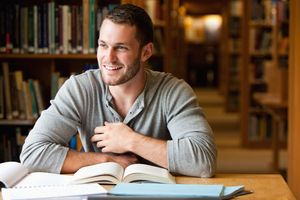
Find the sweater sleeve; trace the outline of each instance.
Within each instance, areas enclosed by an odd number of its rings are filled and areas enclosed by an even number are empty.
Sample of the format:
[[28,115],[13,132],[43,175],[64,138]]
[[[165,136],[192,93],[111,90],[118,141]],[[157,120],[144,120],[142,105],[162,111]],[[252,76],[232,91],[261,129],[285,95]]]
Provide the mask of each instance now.
[[202,177],[210,177],[214,175],[216,167],[217,150],[215,145],[212,131],[200,107],[199,107],[197,98],[191,87],[182,81],[181,83],[171,86],[166,97],[168,104],[165,105],[167,114],[168,128],[170,132],[172,139],[167,142],[169,170],[172,172],[184,175]]
[[32,171],[44,171],[56,173],[60,173],[64,161],[68,150],[68,143],[71,137],[76,134],[80,123],[79,111],[78,101],[79,96],[82,96],[79,89],[74,86],[74,78],[70,78],[62,87],[58,92],[54,100],[50,101],[51,105],[47,110],[43,111],[33,128],[28,135],[22,148],[20,156],[20,161]]

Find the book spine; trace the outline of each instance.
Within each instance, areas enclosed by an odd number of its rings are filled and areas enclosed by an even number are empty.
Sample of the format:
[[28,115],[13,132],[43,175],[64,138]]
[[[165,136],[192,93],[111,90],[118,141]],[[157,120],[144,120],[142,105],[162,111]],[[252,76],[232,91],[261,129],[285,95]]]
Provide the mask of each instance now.
[[24,119],[26,118],[25,109],[24,98],[24,94],[22,85],[23,79],[23,72],[20,70],[18,70],[14,72],[15,80],[16,84],[17,96],[16,96],[18,100],[19,105],[18,110],[19,108],[19,119]]
[[55,6],[55,13],[54,24],[55,30],[54,34],[55,40],[55,53],[58,54],[59,54],[59,50],[60,46],[59,43],[60,43],[59,39],[60,41],[59,28],[59,19],[60,21],[59,14],[59,7],[56,3]]
[[77,25],[77,39],[76,37],[77,45],[77,52],[79,53],[83,53],[83,19],[82,6],[79,6],[77,10],[77,23],[76,21]]
[[9,71],[9,67],[8,63],[4,62],[5,63],[2,63],[3,74],[4,80],[4,84],[5,100],[5,109],[6,119],[12,119],[12,110],[11,99],[10,88]]
[[31,98],[29,90],[28,81],[23,81],[22,84],[23,89],[22,87],[22,89],[24,93],[24,97],[25,111],[26,119],[28,120],[32,120],[34,119],[32,111],[32,105]]
[[13,21],[13,17],[14,13],[13,12],[12,5],[9,5],[6,9],[6,31],[5,35],[6,45],[6,53],[12,53],[13,46],[12,42],[13,32],[13,27],[12,23]]
[[82,22],[83,30],[83,54],[88,54],[89,50],[89,22],[89,0],[82,0],[83,14],[83,24]]
[[94,52],[95,54],[95,0],[89,0],[89,34],[90,32],[89,39],[89,53],[93,54]]
[[[9,72],[10,88],[10,93],[12,98],[18,96],[18,92],[16,82],[15,76],[14,72]],[[14,98],[14,99],[15,100],[11,101],[12,109],[12,117],[15,119],[19,118],[19,103],[18,98]]]
[[62,26],[63,30],[62,34],[63,38],[63,46],[62,44],[63,50],[63,54],[68,54],[69,50],[69,22],[68,24],[69,20],[68,14],[69,10],[69,6],[67,5],[63,5],[62,8]]
[[38,53],[43,53],[43,24],[42,26],[43,22],[43,10],[42,5],[38,5],[38,28],[37,26],[38,32]]
[[37,119],[39,115],[38,113],[38,109],[36,96],[36,92],[34,86],[33,80],[31,79],[29,79],[28,82],[29,91],[31,100],[32,112],[34,119]]
[[38,7],[39,6],[35,5],[33,7],[33,18],[34,24],[33,22],[34,26],[33,30],[34,36],[34,53],[37,54],[38,52],[38,40],[39,36],[38,33],[39,35],[38,31],[39,33],[38,28]]
[[[5,115],[4,110],[5,110],[4,101],[4,82],[3,77],[4,76],[0,75],[0,119],[4,119]],[[1,141],[0,144],[2,144]]]
[[43,18],[42,26],[43,32],[43,41],[42,39],[43,45],[43,53],[49,53],[49,47],[48,49],[49,45],[48,36],[49,32],[48,25],[48,6],[47,4],[43,4],[43,14],[42,12]]
[[13,31],[14,36],[13,39],[13,53],[20,53],[20,5],[18,4],[17,3],[14,7],[14,15],[13,26],[14,24]]
[[39,81],[37,80],[33,80],[34,89],[36,97],[37,103],[39,117],[41,114],[41,113],[45,108],[43,99],[42,94],[42,93]]
[[0,53],[5,53],[6,47],[5,34],[6,30],[5,19],[5,11],[1,9],[0,10]]
[[33,6],[29,6],[28,9],[28,52],[30,53],[34,53],[34,11]]

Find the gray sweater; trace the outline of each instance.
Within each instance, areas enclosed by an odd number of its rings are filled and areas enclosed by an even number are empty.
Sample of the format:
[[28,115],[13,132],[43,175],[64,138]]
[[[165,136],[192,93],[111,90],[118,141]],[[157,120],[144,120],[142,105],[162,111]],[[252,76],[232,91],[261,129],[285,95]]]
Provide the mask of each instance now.
[[95,126],[103,125],[105,121],[112,122],[122,122],[126,124],[134,130],[142,134],[156,138],[167,140],[167,145],[168,167],[169,171],[178,174],[202,177],[209,177],[214,174],[216,166],[216,157],[217,151],[215,146],[212,132],[210,127],[206,120],[202,111],[198,104],[197,98],[189,85],[182,80],[176,78],[169,74],[153,71],[146,69],[147,80],[144,91],[140,94],[124,119],[118,114],[112,106],[112,97],[107,87],[103,82],[101,78],[101,70],[91,70],[76,76],[71,76],[60,89],[49,107],[41,115],[27,137],[20,156],[20,161],[32,171],[44,171],[60,173],[65,158],[68,150],[68,143],[70,139],[74,134],[79,133],[83,147],[84,152],[97,152],[101,151],[94,143],[90,142],[90,138],[94,133]]

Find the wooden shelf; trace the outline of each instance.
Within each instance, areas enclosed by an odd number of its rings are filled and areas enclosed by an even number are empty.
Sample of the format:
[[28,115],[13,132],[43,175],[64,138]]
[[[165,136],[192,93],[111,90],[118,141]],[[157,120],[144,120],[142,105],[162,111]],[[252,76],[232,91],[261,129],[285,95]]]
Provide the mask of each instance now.
[[[277,154],[277,148],[286,147],[286,139],[278,141],[278,133],[282,136],[287,135],[287,123],[286,121],[287,117],[285,111],[288,109],[287,104],[287,68],[283,69],[280,65],[280,54],[278,42],[280,37],[281,22],[273,15],[273,9],[279,9],[280,6],[275,5],[270,9],[266,7],[263,2],[257,1],[250,1],[244,0],[245,5],[244,10],[244,14],[245,18],[243,32],[243,44],[253,48],[244,48],[243,53],[243,64],[241,80],[241,128],[243,143],[244,147],[257,148],[272,148],[274,155]],[[274,16],[272,20],[259,19],[263,16]],[[258,5],[264,10],[255,12],[252,11],[253,7],[257,8]],[[278,165],[278,161],[276,155],[274,158],[274,170]],[[282,3],[288,5],[288,0]],[[255,87],[263,84],[264,87]],[[260,47],[259,44],[265,44]],[[281,124],[279,128],[279,120]]]
[[221,48],[222,50],[222,57],[220,77],[220,86],[221,94],[223,94],[225,99],[224,103],[224,107],[227,112],[238,112],[240,108],[240,73],[242,66],[242,52],[243,48],[242,35],[242,28],[244,18],[240,9],[242,9],[244,2],[241,0],[231,0],[226,2],[223,15],[223,21],[222,40],[224,41]]
[[270,22],[263,21],[259,20],[253,20],[249,22],[249,26],[252,27],[260,27],[269,28],[273,28],[274,26],[275,25]]
[[97,59],[96,54],[0,54],[0,59]]
[[25,120],[15,119],[11,120],[1,119],[0,122],[0,126],[8,125],[9,126],[33,126],[36,120]]

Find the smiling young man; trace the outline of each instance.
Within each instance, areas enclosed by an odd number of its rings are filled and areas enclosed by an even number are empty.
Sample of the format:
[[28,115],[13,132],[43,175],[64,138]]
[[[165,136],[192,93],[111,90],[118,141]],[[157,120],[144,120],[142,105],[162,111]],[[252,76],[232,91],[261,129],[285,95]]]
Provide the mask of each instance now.
[[[146,68],[146,61],[151,57],[153,50],[153,29],[151,20],[144,10],[131,4],[123,4],[113,9],[106,17],[101,26],[99,34],[97,57],[99,66],[99,70],[91,70],[79,75],[73,76],[62,86],[48,109],[44,111],[27,137],[20,156],[21,162],[34,171],[47,171],[59,173],[72,173],[84,166],[103,162],[114,161],[125,167],[133,163],[139,162],[157,165],[166,168],[171,172],[178,174],[202,177],[209,177],[214,174],[216,166],[216,150],[211,129],[204,116],[192,88],[185,82],[174,77],[170,74],[152,71]],[[83,152],[71,151],[66,144],[75,133],[79,133],[83,147]]]

